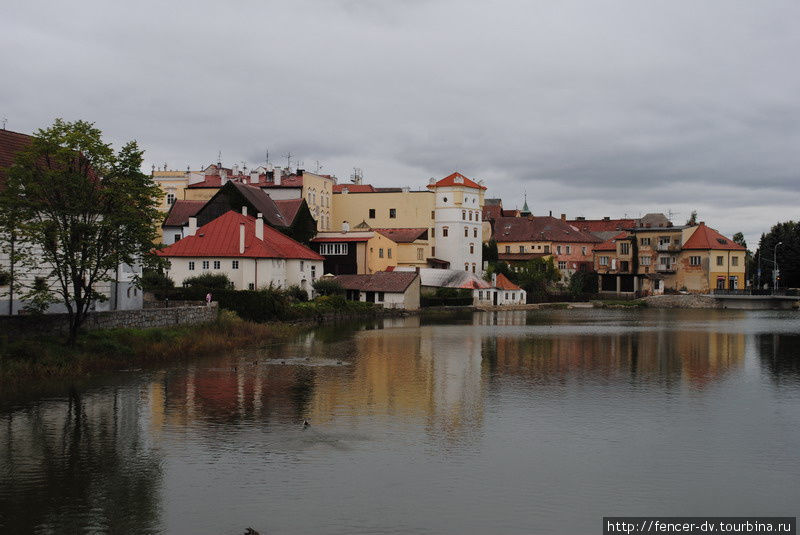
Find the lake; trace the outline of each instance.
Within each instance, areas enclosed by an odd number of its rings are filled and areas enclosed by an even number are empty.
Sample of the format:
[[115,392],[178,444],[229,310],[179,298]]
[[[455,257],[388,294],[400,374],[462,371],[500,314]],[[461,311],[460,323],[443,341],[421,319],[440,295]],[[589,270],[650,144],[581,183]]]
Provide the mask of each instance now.
[[255,349],[156,368],[126,370],[73,385],[59,383],[30,393],[0,394],[0,533],[97,533],[242,534],[249,525],[264,534],[449,534],[602,533],[602,516],[796,516],[800,505],[800,313],[777,311],[587,309],[491,312],[389,319],[367,323],[325,325],[280,343],[268,340]]

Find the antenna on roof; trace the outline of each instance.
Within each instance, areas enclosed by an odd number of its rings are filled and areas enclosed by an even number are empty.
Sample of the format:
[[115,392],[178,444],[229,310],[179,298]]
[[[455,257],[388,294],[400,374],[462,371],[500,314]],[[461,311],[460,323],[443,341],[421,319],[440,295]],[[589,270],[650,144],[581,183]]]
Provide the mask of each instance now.
[[7,118],[8,117],[3,116],[2,119],[2,129],[5,130],[6,130]]
[[315,170],[315,174],[319,174],[320,170],[324,167],[320,164],[319,160],[315,160],[315,165],[316,163]]
[[360,168],[353,168],[353,172],[351,175],[351,182],[358,185],[362,184],[363,178],[363,170]]
[[269,166],[269,151],[267,146],[265,149],[266,166]]
[[222,166],[221,160],[222,154],[220,149],[218,152],[218,160],[217,164],[219,168],[220,167]]
[[292,154],[293,153],[289,152],[287,154],[282,157],[288,158],[287,159],[287,169],[288,171],[291,167],[291,162]]
[[680,214],[680,212],[674,212],[670,209],[668,209],[667,212],[667,217],[669,221],[672,221],[674,217]]

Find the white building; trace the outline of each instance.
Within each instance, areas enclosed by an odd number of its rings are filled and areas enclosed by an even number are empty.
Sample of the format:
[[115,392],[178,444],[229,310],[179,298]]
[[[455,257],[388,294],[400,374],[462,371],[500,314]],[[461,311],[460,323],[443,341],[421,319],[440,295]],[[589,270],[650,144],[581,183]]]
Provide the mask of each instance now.
[[381,271],[371,274],[354,274],[340,275],[334,278],[345,290],[347,299],[352,300],[380,304],[387,308],[394,308],[412,310],[420,308],[420,278],[416,272]]
[[451,269],[462,270],[482,276],[482,221],[481,217],[486,187],[458,173],[454,173],[436,182],[433,182],[427,187],[435,192],[435,208],[434,226],[436,257],[449,262]]
[[253,290],[271,286],[281,288],[297,285],[312,296],[312,283],[323,274],[323,257],[305,246],[265,224],[261,213],[256,217],[248,216],[230,210],[212,222],[195,229],[191,223],[194,218],[190,219],[190,235],[159,251],[159,255],[169,260],[170,264],[167,274],[178,285],[182,285],[186,279],[207,273],[224,274],[233,282],[236,289]]

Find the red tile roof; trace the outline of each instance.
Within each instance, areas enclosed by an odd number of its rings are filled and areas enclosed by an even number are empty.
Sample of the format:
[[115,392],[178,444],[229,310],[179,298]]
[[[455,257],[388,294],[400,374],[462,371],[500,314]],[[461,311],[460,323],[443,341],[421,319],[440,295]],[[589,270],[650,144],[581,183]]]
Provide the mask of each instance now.
[[617,248],[616,243],[618,240],[626,238],[629,234],[627,232],[623,232],[606,241],[593,247],[593,251],[616,251]]
[[463,186],[471,188],[486,190],[487,188],[462,175],[461,173],[455,172],[440,180],[434,184],[428,186],[428,188],[448,186]]
[[[255,235],[255,217],[243,215],[233,211],[229,211],[218,218],[199,228],[194,236],[189,236],[157,252],[159,256],[168,257],[278,258],[295,259],[322,260],[322,256],[264,223],[264,240],[259,240]],[[239,253],[240,227],[241,223],[245,223],[245,253]]]
[[578,243],[600,243],[600,239],[590,234],[579,231],[560,219],[548,216],[531,216],[529,217],[507,217],[499,218],[494,221],[493,237],[496,242],[530,242],[542,241]]
[[[253,183],[249,174],[242,174],[236,175],[228,174],[226,182],[233,182],[263,188],[302,187],[303,179],[301,175],[284,175],[282,176],[280,185],[276,185],[273,180],[272,175],[260,174],[257,183]],[[188,184],[187,188],[221,188],[222,182],[220,174],[213,174],[209,175],[205,175],[204,181]]]
[[176,200],[167,214],[162,227],[174,227],[183,226],[187,224],[190,217],[194,217],[206,203],[206,201],[186,200]]
[[320,243],[359,242],[367,242],[370,238],[366,236],[360,237],[355,237],[349,236],[347,237],[315,237],[310,241]]
[[340,275],[334,278],[344,289],[364,291],[373,291],[393,293],[403,293],[418,277],[417,272],[399,271],[384,271],[371,274],[362,274]]
[[299,198],[298,199],[278,200],[274,200],[287,225],[290,225],[294,220],[305,199]]
[[15,161],[17,154],[30,146],[34,138],[33,136],[2,129],[0,132],[0,190],[6,182],[6,169],[12,166]]
[[686,249],[703,250],[747,250],[741,245],[736,243],[722,235],[716,230],[705,225],[702,221],[688,240],[682,247],[685,251]]
[[497,275],[495,282],[495,286],[501,290],[505,290],[512,291],[521,290],[521,288],[509,280],[505,275],[501,273],[501,274]]
[[427,237],[428,228],[410,228],[388,229],[376,228],[371,230],[373,230],[387,237],[396,243],[412,243],[418,239],[427,240],[428,236]]
[[349,193],[355,193],[374,192],[375,188],[371,185],[361,184],[337,184],[333,186],[333,193],[341,193],[343,189],[347,189]]
[[633,228],[637,225],[637,219],[625,218],[624,219],[578,220],[569,220],[566,222],[582,231],[591,233],[596,232],[607,232],[626,229]]

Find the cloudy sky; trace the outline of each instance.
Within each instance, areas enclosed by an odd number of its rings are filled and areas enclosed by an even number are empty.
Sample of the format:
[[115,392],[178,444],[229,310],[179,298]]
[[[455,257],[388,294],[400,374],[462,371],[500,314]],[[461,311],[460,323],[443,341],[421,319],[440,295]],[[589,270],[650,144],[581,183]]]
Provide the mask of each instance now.
[[460,0],[347,0],[127,2],[122,5],[106,1],[44,2],[29,0],[0,8],[0,73],[0,112],[10,130],[30,133],[57,118],[93,120],[116,145],[135,138],[146,151],[147,163],[183,169],[213,162],[221,150],[224,163],[263,163],[267,147],[274,163],[290,151],[308,168],[348,179],[354,167],[361,167],[370,184],[421,186],[454,170],[486,181],[489,196],[502,198],[506,207],[521,206],[524,191],[535,214],[560,213],[591,218],[671,210],[680,224],[696,209],[701,219],[729,235],[743,230],[751,246],[775,221],[800,218],[800,4],[796,1],[689,0],[546,0],[471,2]]

